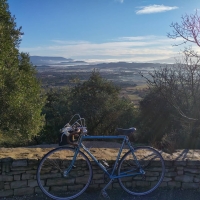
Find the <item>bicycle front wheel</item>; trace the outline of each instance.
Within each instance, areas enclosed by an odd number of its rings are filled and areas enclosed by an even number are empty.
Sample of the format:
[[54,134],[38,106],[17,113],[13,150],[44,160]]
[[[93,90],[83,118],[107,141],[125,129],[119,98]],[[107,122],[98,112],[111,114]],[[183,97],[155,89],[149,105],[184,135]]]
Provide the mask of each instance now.
[[164,161],[160,153],[156,150],[150,147],[136,147],[134,150],[134,154],[130,151],[127,152],[122,158],[119,164],[118,171],[118,175],[123,176],[125,177],[123,177],[118,179],[121,186],[125,191],[133,195],[144,195],[148,194],[156,189],[161,183],[164,177],[165,172],[165,168]]
[[89,160],[85,154],[79,151],[74,162],[72,161],[76,152],[76,149],[68,147],[62,147],[52,150],[45,155],[40,162],[37,171],[37,181],[40,188],[44,194],[53,199],[60,200],[67,200],[76,198],[80,195],[86,190],[90,183],[92,178],[92,169],[91,164]]

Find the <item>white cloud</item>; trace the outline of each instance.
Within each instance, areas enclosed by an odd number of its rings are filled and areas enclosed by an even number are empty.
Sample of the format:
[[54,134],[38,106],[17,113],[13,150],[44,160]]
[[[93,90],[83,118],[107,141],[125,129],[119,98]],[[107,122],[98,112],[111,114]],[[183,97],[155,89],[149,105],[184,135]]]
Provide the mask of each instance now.
[[157,13],[169,11],[171,10],[178,9],[178,7],[176,6],[171,6],[173,7],[161,5],[148,5],[150,6],[139,7],[142,8],[137,11],[136,10],[136,14],[146,14]]
[[81,41],[77,40],[79,41],[71,41],[73,40],[69,41],[57,40],[50,40],[55,43],[61,44],[65,45],[63,44],[67,45],[71,45],[79,43],[80,44],[84,44],[89,42],[87,41],[79,40]]
[[43,46],[28,48],[20,48],[21,51],[28,52],[32,55],[49,56],[61,56],[67,58],[71,58],[76,60],[93,61],[97,61],[106,62],[115,61],[115,62],[119,61],[136,62],[163,59],[167,58],[172,57],[179,51],[176,47],[172,47],[173,41],[165,36],[146,35],[148,36],[126,37],[121,37],[114,40],[100,43],[94,43],[87,41],[70,41],[52,40],[51,46]]

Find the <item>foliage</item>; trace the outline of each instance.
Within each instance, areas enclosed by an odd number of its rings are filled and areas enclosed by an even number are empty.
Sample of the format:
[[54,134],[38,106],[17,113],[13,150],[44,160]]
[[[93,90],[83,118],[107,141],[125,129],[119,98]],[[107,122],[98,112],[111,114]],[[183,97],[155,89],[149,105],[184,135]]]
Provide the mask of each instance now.
[[174,109],[167,101],[157,90],[156,88],[153,89],[149,91],[149,92],[140,103],[139,122],[138,126],[139,132],[138,140],[142,143],[146,143],[156,147],[159,148],[169,148],[164,146],[166,146],[167,139],[171,136],[171,131],[174,130],[180,130],[180,117],[178,117],[176,112]]
[[74,114],[79,114],[86,119],[86,124],[91,135],[104,135],[113,134],[116,128],[116,127],[120,127],[129,128],[134,125],[135,120],[136,112],[132,104],[128,101],[119,98],[119,88],[112,83],[107,80],[102,78],[99,72],[93,71],[89,79],[82,83],[78,83],[75,87],[71,88],[54,89],[47,91],[47,102],[43,110],[46,120],[46,125],[39,138],[38,137],[39,142],[44,141],[49,143],[53,142],[53,143],[57,142],[59,130],[61,128],[67,123]]
[[16,139],[16,141],[20,141],[21,143],[26,142],[39,132],[43,123],[43,118],[41,115],[41,110],[45,99],[41,96],[41,89],[40,84],[36,78],[36,70],[30,62],[28,54],[24,53],[20,53],[18,48],[21,40],[21,27],[19,28],[16,27],[15,18],[11,16],[8,5],[6,0],[0,0],[0,46],[0,106],[0,131],[3,135],[7,134],[6,135]]
[[40,137],[36,137],[37,143],[44,143],[42,142],[51,143],[57,143],[58,136],[59,132],[59,129],[63,127],[70,119],[70,117],[73,113],[70,112],[70,103],[69,99],[70,93],[70,89],[66,87],[64,88],[56,88],[48,90],[46,94],[47,97],[45,107],[44,105],[42,113],[45,115],[45,125],[39,136]]
[[87,123],[88,129],[91,134],[100,135],[107,135],[112,134],[115,130],[117,126],[133,126],[135,118],[135,113],[133,105],[129,102],[125,100],[119,98],[119,93],[120,89],[111,82],[107,80],[102,78],[99,72],[93,71],[88,81],[79,84],[74,88],[72,90],[72,112],[76,113],[77,112],[79,113],[87,119]]

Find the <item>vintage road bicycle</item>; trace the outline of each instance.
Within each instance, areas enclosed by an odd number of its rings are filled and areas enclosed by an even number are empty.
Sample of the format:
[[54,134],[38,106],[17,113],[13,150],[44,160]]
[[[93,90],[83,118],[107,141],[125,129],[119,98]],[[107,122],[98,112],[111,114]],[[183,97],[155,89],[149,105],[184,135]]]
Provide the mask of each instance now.
[[[81,118],[79,114],[75,114],[72,118],[69,123],[67,123],[61,131],[66,130],[76,131],[77,129],[81,130],[79,136],[78,141],[72,147],[68,146],[63,146],[53,149],[43,156],[38,166],[37,173],[37,181],[40,188],[44,194],[53,199],[60,200],[68,200],[76,198],[82,194],[89,186],[93,177],[93,166],[96,170],[96,166],[92,165],[90,160],[97,164],[101,170],[103,170],[105,177],[108,179],[100,193],[105,197],[109,198],[106,189],[112,184],[114,180],[118,180],[121,187],[127,192],[132,195],[145,195],[150,193],[156,189],[161,183],[164,177],[165,169],[164,161],[162,155],[154,148],[146,146],[134,147],[131,143],[128,136],[136,130],[135,128],[125,129],[117,129],[118,134],[114,136],[95,136],[87,135],[87,129],[85,125],[85,119]],[[92,153],[92,151],[83,144],[83,141],[89,139],[102,140],[122,140],[115,163],[110,168],[108,161],[103,160],[103,161],[98,160]],[[123,156],[122,153],[125,146],[129,148],[129,149]],[[77,116],[78,118],[71,126],[70,124]]]

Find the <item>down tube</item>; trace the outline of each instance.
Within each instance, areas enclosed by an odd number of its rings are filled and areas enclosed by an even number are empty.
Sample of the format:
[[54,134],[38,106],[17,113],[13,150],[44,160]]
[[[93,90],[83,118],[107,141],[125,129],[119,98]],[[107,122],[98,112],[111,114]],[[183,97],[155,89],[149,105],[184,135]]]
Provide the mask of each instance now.
[[86,152],[95,162],[106,174],[110,176],[110,175],[107,171],[105,167],[99,162],[87,148],[82,144],[81,145],[81,146]]
[[[81,146],[87,153],[96,163],[108,176],[112,178],[114,177],[113,175],[118,163],[121,153],[123,149],[124,144],[126,140],[127,136],[123,135],[118,135],[120,136],[82,136],[81,141]],[[118,153],[118,155],[116,159],[115,164],[113,169],[112,174],[108,173],[107,169],[96,159],[93,155],[82,143],[82,141],[85,139],[123,139],[123,141]]]

